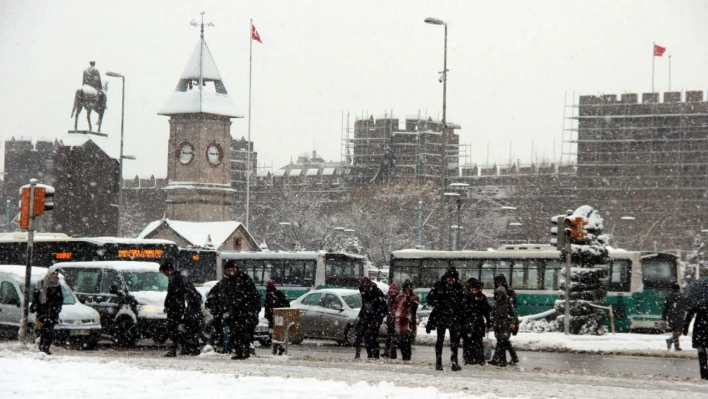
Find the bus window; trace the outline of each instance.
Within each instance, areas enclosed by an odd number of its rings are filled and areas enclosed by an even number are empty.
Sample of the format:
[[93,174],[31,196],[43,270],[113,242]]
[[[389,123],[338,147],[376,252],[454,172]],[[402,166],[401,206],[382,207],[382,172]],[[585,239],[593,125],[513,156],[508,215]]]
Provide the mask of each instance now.
[[497,260],[486,260],[482,262],[481,269],[481,275],[480,280],[484,285],[484,289],[494,289],[494,281],[495,271]]
[[406,280],[410,280],[414,287],[423,288],[430,288],[433,286],[427,287],[422,287],[420,284],[419,260],[397,259],[393,261],[393,265],[389,272],[390,276],[389,281],[401,284]]
[[668,259],[657,256],[653,257],[644,257],[642,260],[642,281],[646,289],[647,288],[669,288],[671,284],[676,282],[676,266],[674,262]]
[[267,261],[264,266],[263,282],[267,282],[269,279],[273,281],[276,285],[283,285],[283,268],[281,262],[277,261]]
[[525,265],[528,261],[514,261],[511,276],[510,286],[515,289],[525,289],[527,288],[526,284],[524,280],[525,272]]
[[[263,268],[258,266],[260,264],[253,262],[247,262],[243,267],[243,271],[251,277],[255,285],[264,285],[262,278]],[[241,270],[241,266],[239,264],[239,270]]]
[[436,282],[440,280],[445,273],[449,266],[449,262],[447,260],[433,259],[423,259],[423,266],[421,270],[421,283],[423,287],[432,287]]
[[545,263],[543,278],[543,285],[540,289],[550,290],[554,290],[558,289],[558,285],[560,270],[562,266],[560,260],[547,260]]
[[630,261],[622,259],[623,260],[614,260],[611,264],[611,270],[608,289],[609,291],[620,292],[630,292],[631,274]]
[[543,260],[529,260],[528,262],[525,279],[526,289],[532,289],[536,290],[539,289],[542,283],[540,276],[543,269]]
[[308,261],[304,261],[304,272],[302,282],[302,286],[307,287],[313,287],[315,279],[316,271],[316,262],[311,260],[306,260]]
[[284,277],[283,284],[286,285],[297,286],[301,286],[305,271],[305,262],[300,260],[290,261],[285,262],[284,267]]
[[466,282],[470,278],[480,279],[479,278],[480,262],[477,260],[451,260],[451,266],[455,266],[460,275],[460,282]]

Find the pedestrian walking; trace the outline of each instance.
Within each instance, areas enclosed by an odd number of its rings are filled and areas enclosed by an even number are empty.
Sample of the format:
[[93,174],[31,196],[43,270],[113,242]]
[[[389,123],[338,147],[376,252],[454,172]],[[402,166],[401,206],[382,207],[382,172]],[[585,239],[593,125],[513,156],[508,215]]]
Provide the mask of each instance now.
[[186,307],[183,319],[185,328],[183,336],[183,353],[188,355],[195,356],[201,354],[199,338],[203,329],[203,324],[204,316],[202,312],[202,297],[191,282],[183,280],[185,285],[185,297]]
[[233,360],[250,358],[250,347],[254,326],[253,320],[258,320],[258,310],[261,304],[257,302],[258,294],[253,280],[245,272],[239,271],[238,265],[235,260],[225,260],[224,265],[225,277],[219,282],[218,297],[218,302],[222,312],[222,322],[229,330],[227,345],[228,351],[234,353]]
[[51,356],[50,347],[53,342],[54,334],[54,328],[58,321],[63,305],[63,295],[58,275],[58,268],[55,266],[51,266],[44,277],[37,282],[35,290],[33,293],[33,301],[30,307],[31,312],[36,312],[35,319],[35,328],[40,337],[39,346],[39,350]]
[[708,380],[708,303],[704,302],[703,303],[693,305],[688,311],[685,318],[683,326],[683,334],[687,336],[691,320],[695,318],[693,329],[692,346],[697,350],[699,363],[700,375],[701,379]]
[[492,313],[492,324],[494,333],[497,340],[497,345],[492,359],[489,364],[503,367],[507,366],[506,353],[507,349],[512,355],[511,364],[518,363],[518,357],[514,358],[516,354],[511,345],[510,339],[513,331],[518,325],[518,316],[515,309],[511,304],[503,286],[500,286],[495,289],[494,294],[495,304]]
[[446,330],[450,332],[451,362],[451,371],[459,371],[461,368],[458,362],[458,349],[460,340],[461,326],[461,317],[464,307],[465,297],[464,290],[459,281],[459,275],[455,267],[450,267],[443,276],[440,281],[436,282],[427,297],[426,302],[433,307],[426,329],[430,330],[437,329],[437,339],[435,348],[436,352],[436,361],[435,370],[442,370],[442,357],[443,347]]
[[[504,275],[499,275],[494,278],[495,289],[501,286],[506,290],[506,294],[510,304],[513,309],[517,312],[517,299],[515,291],[511,288],[510,288]],[[510,343],[507,349],[509,352],[511,359],[510,363],[515,364],[519,362],[518,356],[515,350]],[[511,330],[511,334],[515,336],[519,330],[518,322]]]
[[228,352],[228,338],[225,332],[225,325],[222,318],[224,312],[219,302],[219,290],[220,282],[217,282],[209,291],[206,298],[205,305],[206,310],[212,315],[211,328],[210,327],[211,337],[211,342],[214,346],[215,351],[220,352]]
[[[400,348],[402,360],[407,361],[411,360],[412,351],[411,346],[413,338],[413,322],[420,300],[419,296],[413,290],[410,280],[405,280],[402,286],[402,290],[395,298],[390,313],[393,317],[394,321],[394,325],[393,332],[397,338],[397,343]],[[391,348],[390,358],[396,359],[396,347],[394,344]]]
[[356,329],[357,333],[355,347],[355,359],[360,358],[362,340],[364,342],[367,353],[367,357],[378,359],[380,355],[380,348],[378,342],[378,333],[383,320],[387,313],[387,309],[385,296],[381,290],[367,277],[363,277],[359,285],[359,289],[362,299],[362,306],[359,313]]
[[267,319],[269,328],[272,334],[273,324],[273,309],[278,308],[289,308],[290,304],[286,297],[284,293],[276,288],[274,281],[269,279],[266,284],[266,292],[264,317]]
[[470,278],[466,283],[467,293],[462,321],[463,357],[465,365],[485,365],[485,360],[483,346],[483,340],[486,330],[492,327],[490,313],[491,308],[486,297],[482,291],[483,284],[476,279]]
[[672,337],[666,340],[668,350],[670,350],[673,343],[676,351],[681,351],[679,339],[682,332],[685,313],[680,303],[680,286],[677,284],[672,284],[672,291],[665,300],[662,316],[662,320],[666,322],[672,333]]
[[390,357],[392,360],[397,358],[396,350],[397,342],[397,337],[395,329],[395,317],[392,311],[393,306],[397,296],[399,293],[399,288],[398,284],[394,282],[389,286],[387,300],[388,313],[386,317],[387,334],[383,356],[384,357]]
[[[177,348],[182,347],[181,353],[191,355],[199,355],[199,349],[198,339],[196,335],[199,331],[200,320],[201,316],[201,299],[199,299],[199,309],[197,314],[194,293],[198,293],[192,284],[183,279],[180,273],[176,272],[172,263],[168,261],[161,264],[159,269],[168,279],[168,284],[167,293],[164,303],[164,311],[167,316],[167,323],[166,327],[171,341],[171,345],[164,357],[175,357],[177,354]],[[188,296],[190,304],[189,313],[186,304]],[[183,325],[184,330],[180,331],[180,325]]]

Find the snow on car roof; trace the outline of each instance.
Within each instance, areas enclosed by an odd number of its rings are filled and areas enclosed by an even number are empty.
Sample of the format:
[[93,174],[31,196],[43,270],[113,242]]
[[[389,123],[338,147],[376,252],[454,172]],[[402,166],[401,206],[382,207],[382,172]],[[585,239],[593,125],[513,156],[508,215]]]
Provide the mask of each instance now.
[[[26,266],[22,265],[0,265],[0,273],[6,273],[12,275],[19,283],[24,281]],[[35,282],[41,279],[47,274],[48,268],[42,267],[33,266],[31,269],[31,281]]]
[[308,294],[313,293],[326,293],[335,294],[341,296],[345,296],[355,294],[359,294],[359,291],[355,289],[337,288],[323,288],[325,289],[320,289],[309,291]]
[[121,261],[97,261],[93,262],[66,262],[56,263],[55,265],[61,268],[89,268],[112,269],[118,271],[130,271],[153,272],[159,272],[159,264],[154,262]]

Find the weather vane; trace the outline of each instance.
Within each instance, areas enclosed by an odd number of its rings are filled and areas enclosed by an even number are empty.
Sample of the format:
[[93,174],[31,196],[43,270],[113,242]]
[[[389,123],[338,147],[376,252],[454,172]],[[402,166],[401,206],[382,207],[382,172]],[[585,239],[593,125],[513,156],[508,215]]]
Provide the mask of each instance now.
[[[191,25],[195,27],[200,26],[201,30],[200,29],[201,34],[200,35],[201,39],[204,39],[204,26],[205,28],[204,20],[204,16],[205,12],[203,11],[199,14],[201,14],[201,23],[199,26],[197,23],[194,19],[190,22]],[[205,25],[209,27],[214,27],[215,25],[210,22]]]

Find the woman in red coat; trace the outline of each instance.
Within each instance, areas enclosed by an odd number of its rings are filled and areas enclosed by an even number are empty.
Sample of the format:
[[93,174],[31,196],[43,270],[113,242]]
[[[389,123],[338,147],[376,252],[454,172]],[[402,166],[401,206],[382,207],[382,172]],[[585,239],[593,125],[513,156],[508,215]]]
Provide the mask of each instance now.
[[413,331],[412,321],[421,299],[413,291],[411,282],[407,280],[403,283],[401,292],[396,298],[391,309],[391,313],[395,319],[395,331],[398,336],[399,345],[401,352],[402,360],[407,361],[411,359],[412,329]]

